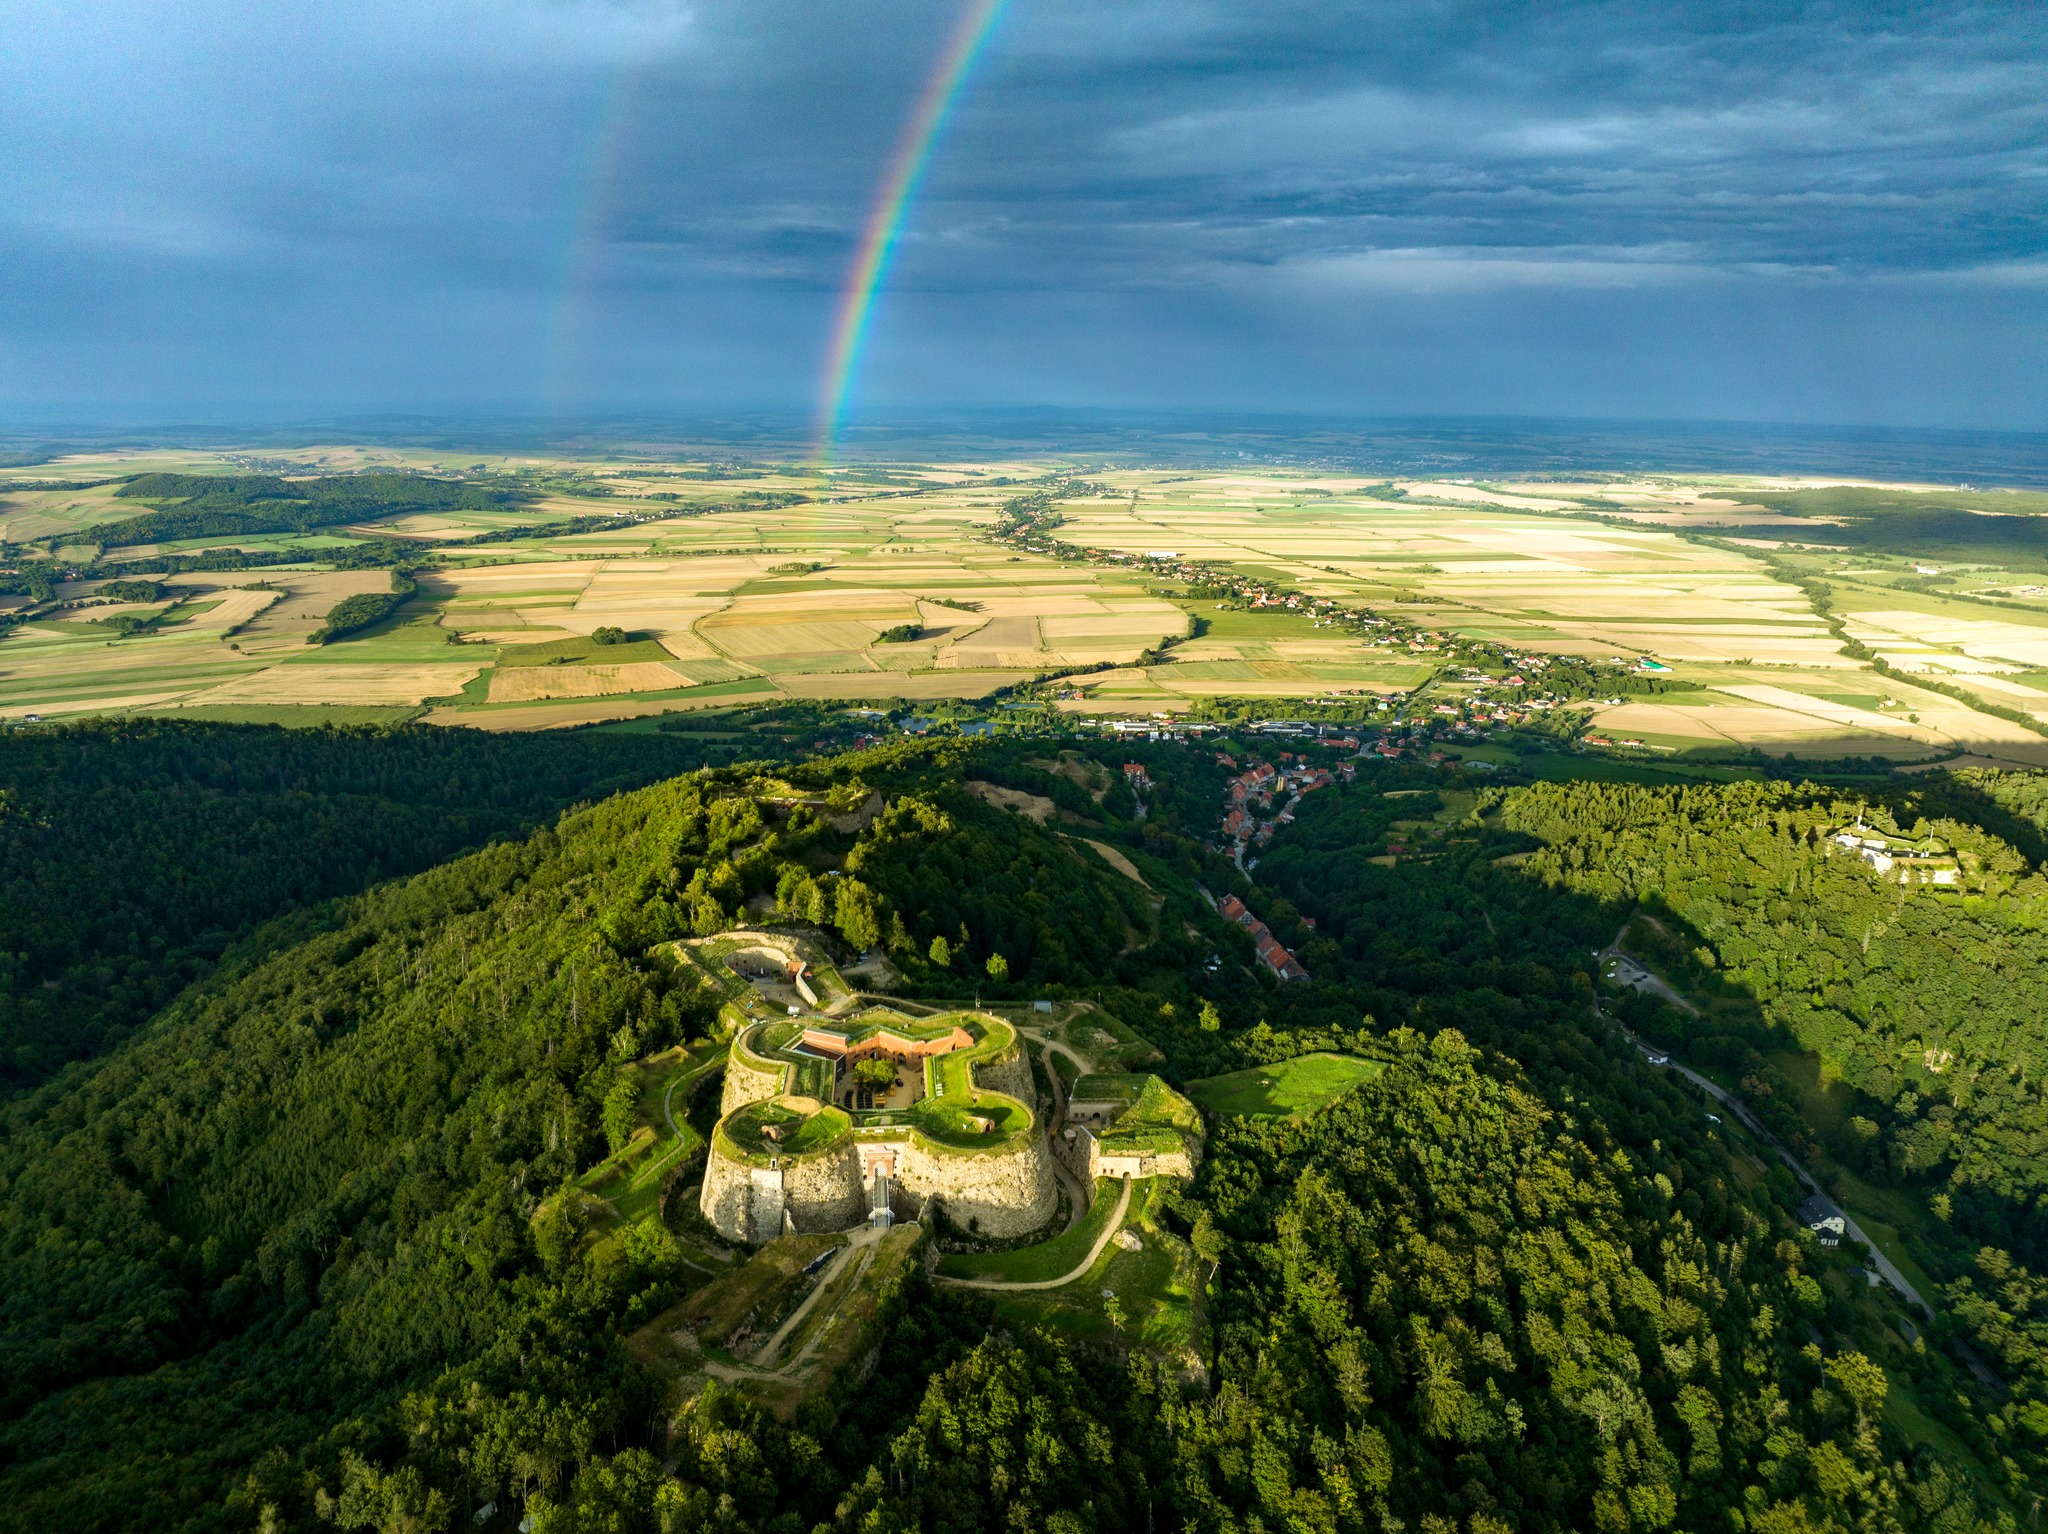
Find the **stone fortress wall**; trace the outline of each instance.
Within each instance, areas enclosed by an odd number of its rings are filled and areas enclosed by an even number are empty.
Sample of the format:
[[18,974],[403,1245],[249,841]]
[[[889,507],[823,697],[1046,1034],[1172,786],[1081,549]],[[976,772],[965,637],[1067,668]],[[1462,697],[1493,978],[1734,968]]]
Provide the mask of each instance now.
[[720,1103],[720,1118],[751,1102],[772,1098],[782,1094],[787,1067],[779,1063],[762,1062],[744,1051],[736,1039],[729,1055]]
[[1086,1175],[1091,1181],[1102,1178],[1169,1176],[1190,1182],[1196,1173],[1195,1159],[1185,1147],[1176,1151],[1125,1154],[1112,1150],[1106,1152],[1100,1139],[1083,1127],[1078,1133],[1086,1145]]
[[972,1070],[977,1085],[1009,1096],[1028,1106],[1035,1102],[1036,1088],[1029,1063],[1020,1046],[1014,1045],[1001,1058],[976,1065]]
[[868,1211],[857,1148],[850,1136],[809,1155],[780,1161],[775,1167],[754,1166],[715,1151],[708,1156],[700,1206],[707,1219],[728,1239],[757,1245],[784,1233],[786,1227],[801,1232],[839,1231],[858,1224]]
[[919,1135],[911,1135],[897,1153],[898,1187],[917,1201],[918,1213],[935,1196],[949,1220],[964,1228],[972,1223],[981,1235],[1005,1238],[1027,1234],[1046,1224],[1056,1211],[1058,1197],[1048,1147],[1043,1136],[1034,1132],[996,1151],[965,1151],[937,1145]]
[[[800,1232],[837,1231],[860,1223],[871,1202],[859,1148],[866,1145],[871,1159],[885,1144],[890,1155],[892,1204],[899,1212],[916,1218],[935,1197],[950,1221],[994,1237],[1014,1237],[1041,1228],[1056,1213],[1058,1197],[1048,1144],[1034,1112],[1032,1130],[990,1150],[940,1145],[907,1126],[888,1133],[850,1134],[820,1150],[767,1167],[753,1166],[721,1151],[716,1133],[708,1155],[700,1205],[707,1219],[727,1240],[758,1245],[791,1227]],[[748,1103],[778,1096],[785,1090],[787,1067],[752,1056],[736,1039],[721,1098],[721,1118]],[[1030,1107],[1036,1097],[1029,1061],[1014,1044],[1001,1058],[970,1067],[977,1087],[1003,1093]]]

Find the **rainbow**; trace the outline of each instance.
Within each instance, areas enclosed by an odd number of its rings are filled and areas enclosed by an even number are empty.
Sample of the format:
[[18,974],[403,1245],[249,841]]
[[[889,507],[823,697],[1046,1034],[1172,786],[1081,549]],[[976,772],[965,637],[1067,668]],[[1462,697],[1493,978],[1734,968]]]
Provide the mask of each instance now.
[[817,421],[815,459],[820,468],[828,465],[843,421],[846,405],[873,309],[913,197],[950,108],[958,98],[973,61],[990,36],[1007,0],[969,0],[936,64],[901,135],[887,175],[872,209],[835,318]]

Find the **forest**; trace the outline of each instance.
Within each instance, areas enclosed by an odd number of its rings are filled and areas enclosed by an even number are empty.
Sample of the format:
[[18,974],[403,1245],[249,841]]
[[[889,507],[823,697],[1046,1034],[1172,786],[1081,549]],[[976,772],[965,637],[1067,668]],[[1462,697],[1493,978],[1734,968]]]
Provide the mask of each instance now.
[[96,525],[80,535],[81,541],[114,547],[192,538],[306,531],[315,528],[424,512],[506,508],[534,499],[533,493],[515,489],[488,488],[414,474],[386,472],[289,480],[267,475],[196,475],[153,473],[136,476],[114,494],[149,504],[155,508],[121,520]]
[[[554,735],[518,740],[465,731],[363,728],[308,730],[127,719],[0,734],[0,1089],[12,1094],[42,1082],[64,1064],[112,1049],[265,924],[403,874],[422,870],[490,840],[522,836],[568,807],[696,767],[704,759],[702,744],[678,736]],[[258,943],[290,943],[299,934],[288,926]]]
[[[2024,853],[1958,812],[1981,801],[2023,827],[2048,796],[2000,781],[1912,801],[1788,783],[1649,790],[1581,782],[1481,791],[1452,765],[1375,766],[1309,797],[1248,877],[1206,845],[1225,773],[1210,750],[1146,743],[1114,755],[952,739],[689,772],[624,745],[687,751],[689,737],[567,736],[432,746],[421,731],[295,736],[107,729],[28,733],[6,825],[41,827],[8,867],[77,903],[11,944],[56,974],[110,970],[95,999],[38,1026],[77,1062],[7,1106],[0,1146],[0,1529],[456,1529],[529,1516],[536,1531],[1264,1531],[2009,1530],[2038,1518],[2048,1304],[2019,1149],[2031,1042],[1995,989],[2023,983],[2037,875]],[[1163,1214],[1205,1274],[1207,1333],[1198,1368],[1122,1339],[996,1324],[988,1300],[911,1280],[877,1324],[884,1369],[845,1378],[783,1418],[716,1384],[671,1412],[623,1339],[697,1280],[666,1235],[592,1244],[554,1195],[607,1153],[604,1105],[631,1062],[717,1029],[717,999],[664,945],[770,913],[889,957],[917,997],[1084,998],[1157,1045],[1173,1082],[1334,1048],[1380,1060],[1380,1075],[1308,1119],[1214,1119],[1207,1159]],[[1670,1036],[1704,1051],[1807,1049],[1893,1096],[1860,1169],[1952,1203],[1946,1314],[1916,1340],[1789,1214],[1794,1192],[1595,1012],[1596,950],[1647,910],[1687,944],[1671,972],[1716,999],[1717,1034]],[[1968,892],[1889,891],[1809,837],[1841,811],[1951,845],[1972,869]],[[177,981],[131,995],[110,976],[186,882],[234,905],[222,932],[190,924]],[[1279,984],[1203,894],[1247,897],[1316,978]],[[1874,964],[1935,966],[1944,951],[1975,963],[1943,998],[1886,998]],[[1972,1070],[1911,1070],[1884,1055],[1910,1029]],[[1060,812],[1043,824],[988,803],[977,783],[1042,795]],[[1981,1387],[1948,1351],[1960,1336],[1997,1361],[2007,1388]],[[1427,855],[1389,858],[1389,835],[1437,819]],[[258,848],[288,876],[264,885],[232,870]],[[1154,781],[1142,811],[1115,767],[1129,758]],[[1122,849],[1142,884],[1087,851],[1080,834]],[[153,820],[166,827],[131,868],[119,849]],[[176,847],[211,826],[205,867]],[[1922,1122],[1950,1126],[1932,1162]],[[2014,1088],[1956,1089],[2004,1070]]]
[[1743,489],[1740,500],[1788,515],[1817,519],[1811,530],[1801,529],[1802,541],[1950,561],[1978,561],[2013,569],[2048,569],[2048,544],[2039,514],[2048,501],[2040,492],[1942,490],[1907,492],[1883,486]]

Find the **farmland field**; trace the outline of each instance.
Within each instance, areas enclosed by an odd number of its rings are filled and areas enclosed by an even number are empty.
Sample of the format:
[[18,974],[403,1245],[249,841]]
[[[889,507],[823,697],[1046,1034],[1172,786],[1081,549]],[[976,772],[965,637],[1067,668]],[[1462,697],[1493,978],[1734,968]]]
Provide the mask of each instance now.
[[[1682,691],[1589,702],[1591,730],[1647,751],[1975,757],[2039,766],[2048,756],[2048,562],[2032,556],[1936,564],[1871,543],[1833,548],[1856,492],[1759,479],[1506,483],[1120,468],[1062,484],[1053,464],[959,464],[895,470],[884,490],[794,467],[753,469],[334,446],[260,460],[263,473],[412,472],[474,486],[473,505],[323,526],[97,548],[94,533],[150,508],[116,493],[139,472],[248,473],[251,458],[195,451],[86,454],[0,475],[0,532],[15,555],[100,564],[41,599],[0,596],[22,620],[0,631],[0,718],[259,709],[310,721],[343,709],[495,729],[551,728],[786,699],[857,702],[975,699],[1039,678],[1065,677],[1059,707],[1083,716],[1174,713],[1228,700],[1396,700],[1422,687],[1454,705],[1464,696],[1436,656],[1283,608],[1255,610],[1140,567],[1160,553],[1397,618],[1403,625],[1544,655],[1657,663]],[[1007,545],[987,535],[1020,483],[1050,484],[1064,559]],[[417,562],[417,589],[385,619],[310,645],[342,601],[393,590],[392,562]],[[160,569],[165,556],[252,567],[167,574],[155,602],[100,600],[106,574]],[[2037,498],[1999,491],[2000,504],[2038,515]],[[592,646],[598,630],[620,630],[625,649]],[[376,548],[380,567],[347,567]]]

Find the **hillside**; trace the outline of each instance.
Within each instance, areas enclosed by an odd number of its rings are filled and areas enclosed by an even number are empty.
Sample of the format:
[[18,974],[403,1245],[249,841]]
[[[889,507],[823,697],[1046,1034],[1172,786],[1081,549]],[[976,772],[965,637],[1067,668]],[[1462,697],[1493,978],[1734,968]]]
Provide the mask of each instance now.
[[[1790,1218],[1789,1180],[1593,1013],[1594,961],[1637,897],[1564,876],[1576,827],[1614,816],[1599,784],[1515,792],[1414,858],[1377,861],[1387,822],[1372,782],[1315,795],[1248,880],[1198,842],[1196,808],[1220,776],[1202,753],[1147,747],[1153,813],[1087,794],[1015,749],[953,742],[691,774],[573,811],[551,827],[308,911],[295,934],[203,977],[130,1038],[7,1109],[0,1181],[0,1528],[497,1528],[658,1530],[1465,1529],[1992,1528],[2041,1484],[2010,1305],[2028,1245],[1953,1292],[1972,1333],[2024,1386],[2011,1403],[1983,1390],[1947,1350],[1947,1320],[1914,1346],[1893,1303]],[[1195,1181],[1148,1189],[1121,1272],[1192,1284],[1170,1348],[1146,1341],[1138,1291],[1038,1310],[905,1276],[869,1296],[858,1333],[811,1314],[796,1337],[837,1337],[796,1393],[751,1388],[763,1364],[679,1377],[657,1319],[695,1292],[736,1295],[725,1329],[803,1315],[785,1263],[767,1314],[681,1189],[715,1113],[723,994],[671,946],[742,922],[792,925],[846,967],[880,949],[907,1004],[974,999],[1185,1084],[1319,1052],[1371,1063],[1312,1100],[1219,1097]],[[1196,880],[1245,894],[1317,978],[1283,986],[1198,892]],[[1143,878],[1115,869],[1064,827],[970,793],[968,773],[1074,808]],[[1958,827],[1955,840],[2023,899],[2017,853]],[[1695,840],[1743,845],[1741,798],[1691,820]],[[865,1268],[826,1269],[820,1293],[858,1292]],[[1465,797],[1454,768],[1402,768]]]
[[568,807],[694,767],[705,759],[703,744],[672,736],[542,736],[499,740],[466,732],[377,728],[302,731],[132,719],[0,733],[0,1091],[31,1088],[69,1060],[91,1057],[125,1037],[266,921],[401,874],[421,870],[495,838],[522,836]]

